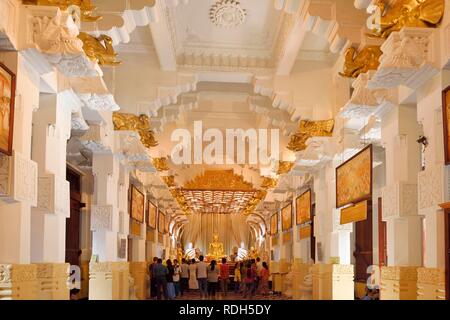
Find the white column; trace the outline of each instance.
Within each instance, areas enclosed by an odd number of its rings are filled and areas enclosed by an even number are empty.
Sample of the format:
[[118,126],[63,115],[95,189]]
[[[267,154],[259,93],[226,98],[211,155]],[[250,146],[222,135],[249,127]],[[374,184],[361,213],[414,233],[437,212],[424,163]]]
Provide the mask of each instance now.
[[70,137],[72,108],[78,106],[80,102],[71,91],[66,91],[56,94],[40,94],[40,108],[33,116],[33,160],[37,162],[39,167],[38,190],[38,207],[32,210],[32,233],[31,238],[32,242],[31,261],[40,263],[44,262],[61,263],[65,262],[66,220],[70,215],[70,197],[69,184],[66,180],[66,151],[67,141]]

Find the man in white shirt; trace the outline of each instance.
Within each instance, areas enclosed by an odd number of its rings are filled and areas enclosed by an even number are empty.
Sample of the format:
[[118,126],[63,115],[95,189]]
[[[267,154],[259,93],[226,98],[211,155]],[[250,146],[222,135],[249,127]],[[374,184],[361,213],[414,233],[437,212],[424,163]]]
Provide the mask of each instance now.
[[201,256],[199,258],[200,262],[197,265],[197,278],[200,291],[201,298],[207,298],[207,264],[203,261],[205,257]]

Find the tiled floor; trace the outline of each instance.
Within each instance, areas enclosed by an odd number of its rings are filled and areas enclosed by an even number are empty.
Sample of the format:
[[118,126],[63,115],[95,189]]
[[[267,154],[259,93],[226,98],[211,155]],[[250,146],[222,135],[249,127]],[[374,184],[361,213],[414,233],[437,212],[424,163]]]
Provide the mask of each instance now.
[[[215,300],[226,300],[234,301],[239,300],[267,300],[265,301],[274,300],[287,300],[288,298],[282,295],[278,294],[269,294],[268,296],[258,295],[245,299],[244,298],[243,294],[236,294],[233,292],[229,292],[225,297],[222,293],[218,292]],[[200,297],[200,293],[197,291],[193,291],[186,293],[182,296],[175,299],[178,300],[214,300],[210,298],[206,299],[201,299]]]

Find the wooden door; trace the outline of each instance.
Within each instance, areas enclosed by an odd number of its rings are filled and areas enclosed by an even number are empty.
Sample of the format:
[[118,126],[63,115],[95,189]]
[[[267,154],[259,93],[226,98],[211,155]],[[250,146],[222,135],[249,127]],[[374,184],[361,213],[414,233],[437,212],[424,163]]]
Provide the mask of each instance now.
[[368,209],[367,220],[355,223],[355,249],[354,253],[355,261],[355,282],[359,282],[366,283],[369,276],[368,272],[367,274],[368,267],[373,265],[373,241],[372,237],[373,233],[372,225],[373,227],[372,218],[372,206],[369,202]]
[[387,223],[383,221],[382,216],[382,198],[378,198],[378,229],[379,251],[379,265],[382,266],[387,266]]
[[70,218],[66,219],[66,254],[65,261],[70,264],[80,266],[80,255],[81,251],[80,238],[80,211],[83,206],[81,202],[81,177],[75,172],[67,168],[66,178],[70,185]]

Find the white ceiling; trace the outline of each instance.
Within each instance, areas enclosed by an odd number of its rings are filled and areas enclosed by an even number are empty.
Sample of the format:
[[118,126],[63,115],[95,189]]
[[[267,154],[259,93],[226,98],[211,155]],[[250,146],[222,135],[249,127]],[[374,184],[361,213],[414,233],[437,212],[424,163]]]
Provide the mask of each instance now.
[[223,53],[271,55],[278,30],[280,18],[280,13],[274,9],[273,0],[240,0],[241,7],[247,11],[247,16],[244,23],[236,27],[226,28],[214,25],[210,20],[209,13],[211,6],[215,4],[216,0],[192,0],[186,5],[178,6],[175,10],[174,17],[176,33],[177,51],[186,52],[193,52],[200,50],[216,50]]

